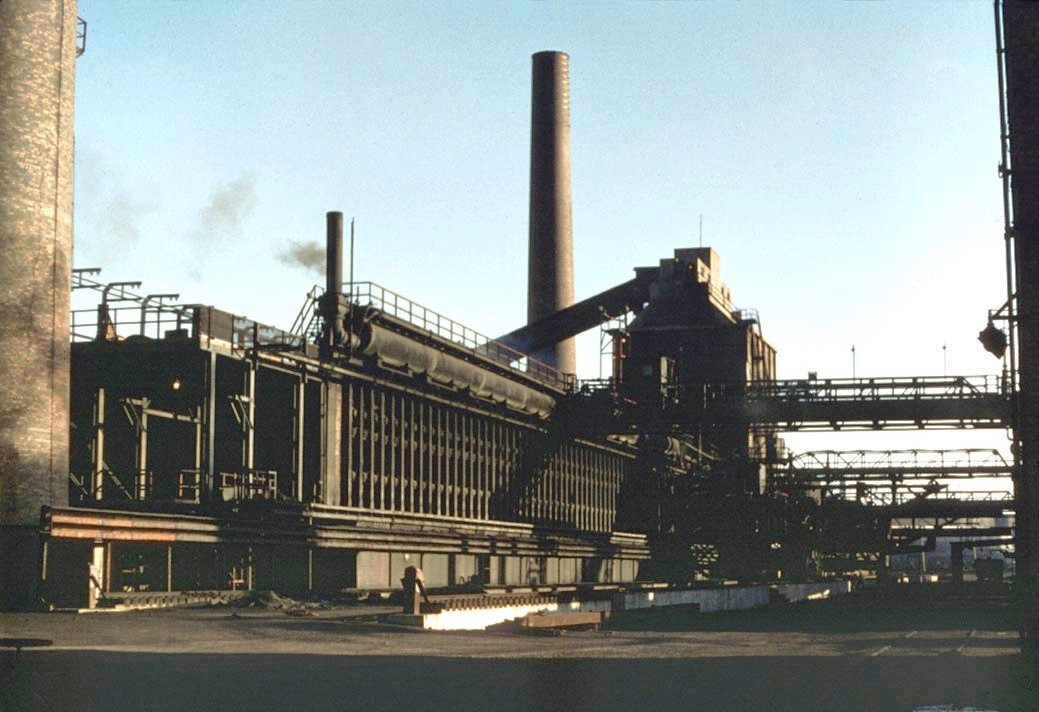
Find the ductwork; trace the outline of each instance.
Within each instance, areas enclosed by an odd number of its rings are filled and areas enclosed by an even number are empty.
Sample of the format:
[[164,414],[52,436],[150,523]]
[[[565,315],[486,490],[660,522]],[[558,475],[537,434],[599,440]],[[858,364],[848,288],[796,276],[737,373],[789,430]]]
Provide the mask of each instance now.
[[369,321],[362,326],[360,354],[376,358],[380,364],[397,369],[407,369],[410,373],[424,374],[433,382],[446,387],[469,391],[473,396],[502,403],[515,410],[547,419],[556,404],[553,397],[474,364],[376,324]]

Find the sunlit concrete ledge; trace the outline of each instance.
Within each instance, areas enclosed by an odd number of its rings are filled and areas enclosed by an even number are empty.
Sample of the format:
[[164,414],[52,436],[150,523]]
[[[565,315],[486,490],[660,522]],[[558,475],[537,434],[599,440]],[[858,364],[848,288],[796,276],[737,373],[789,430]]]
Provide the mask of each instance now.
[[824,599],[848,593],[851,589],[851,583],[847,581],[816,583],[758,585],[754,586],[732,586],[679,590],[664,590],[619,592],[606,599],[564,602],[550,601],[471,608],[418,615],[402,615],[389,617],[386,622],[419,627],[429,630],[483,630],[491,626],[539,613],[548,614],[579,612],[608,612],[672,606],[697,606],[702,613],[735,610],[744,610],[768,605],[773,594],[788,602],[795,602]]

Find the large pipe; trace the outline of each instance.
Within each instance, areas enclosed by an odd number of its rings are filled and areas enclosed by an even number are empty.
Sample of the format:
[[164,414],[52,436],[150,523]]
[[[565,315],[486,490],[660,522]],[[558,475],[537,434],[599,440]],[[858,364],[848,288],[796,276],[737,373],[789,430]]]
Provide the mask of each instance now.
[[363,328],[358,351],[363,355],[376,357],[381,364],[395,368],[407,368],[411,373],[423,373],[432,381],[441,385],[468,390],[474,396],[502,403],[512,409],[545,418],[552,414],[556,399],[549,395],[508,378],[373,323],[369,322]]
[[0,608],[31,605],[39,575],[41,550],[38,530],[42,505],[66,506],[68,494],[70,351],[69,310],[70,306],[73,196],[73,121],[77,23],[77,0],[3,0],[0,4]]
[[[562,52],[536,52],[532,57],[532,96],[528,284],[528,323],[534,323],[574,303],[573,264],[568,55]],[[576,353],[574,339],[567,339],[533,356],[565,373],[576,373]]]

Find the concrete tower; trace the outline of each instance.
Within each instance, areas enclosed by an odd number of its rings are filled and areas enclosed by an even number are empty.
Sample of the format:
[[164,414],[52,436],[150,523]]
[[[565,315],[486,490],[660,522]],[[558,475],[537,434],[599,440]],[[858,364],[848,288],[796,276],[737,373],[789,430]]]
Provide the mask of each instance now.
[[[529,236],[528,284],[528,324],[574,304],[572,220],[568,54],[548,51],[533,54]],[[571,338],[559,343],[553,348],[532,356],[566,373],[576,373],[575,341]]]
[[67,505],[69,429],[69,325],[73,192],[73,115],[77,30],[77,0],[3,0],[0,4],[0,607],[31,605],[39,570],[38,524],[42,505]]

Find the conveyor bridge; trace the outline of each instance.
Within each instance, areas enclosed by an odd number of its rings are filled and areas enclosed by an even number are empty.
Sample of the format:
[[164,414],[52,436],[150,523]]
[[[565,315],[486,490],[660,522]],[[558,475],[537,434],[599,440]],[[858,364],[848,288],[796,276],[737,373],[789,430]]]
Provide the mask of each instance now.
[[932,377],[764,381],[751,381],[744,385],[719,382],[664,386],[658,391],[628,394],[610,379],[580,381],[574,397],[584,399],[590,427],[611,432],[626,432],[636,428],[643,432],[707,429],[722,429],[732,426],[771,426],[781,431],[832,431],[839,430],[1008,428],[1011,424],[1012,399],[1003,379],[995,376]]
[[[1004,380],[996,376],[944,376],[934,377],[799,380],[750,382],[745,393],[745,417],[752,422],[775,425],[784,430],[895,429],[902,428],[1009,428],[1011,417],[1011,400]],[[709,399],[705,408],[708,416],[714,411]]]
[[977,477],[1010,477],[1014,466],[1000,451],[993,449],[969,449],[927,450],[913,449],[909,450],[862,450],[842,451],[828,450],[803,452],[794,456],[777,472],[788,482],[817,486],[877,481],[881,482],[940,479],[967,479]]

